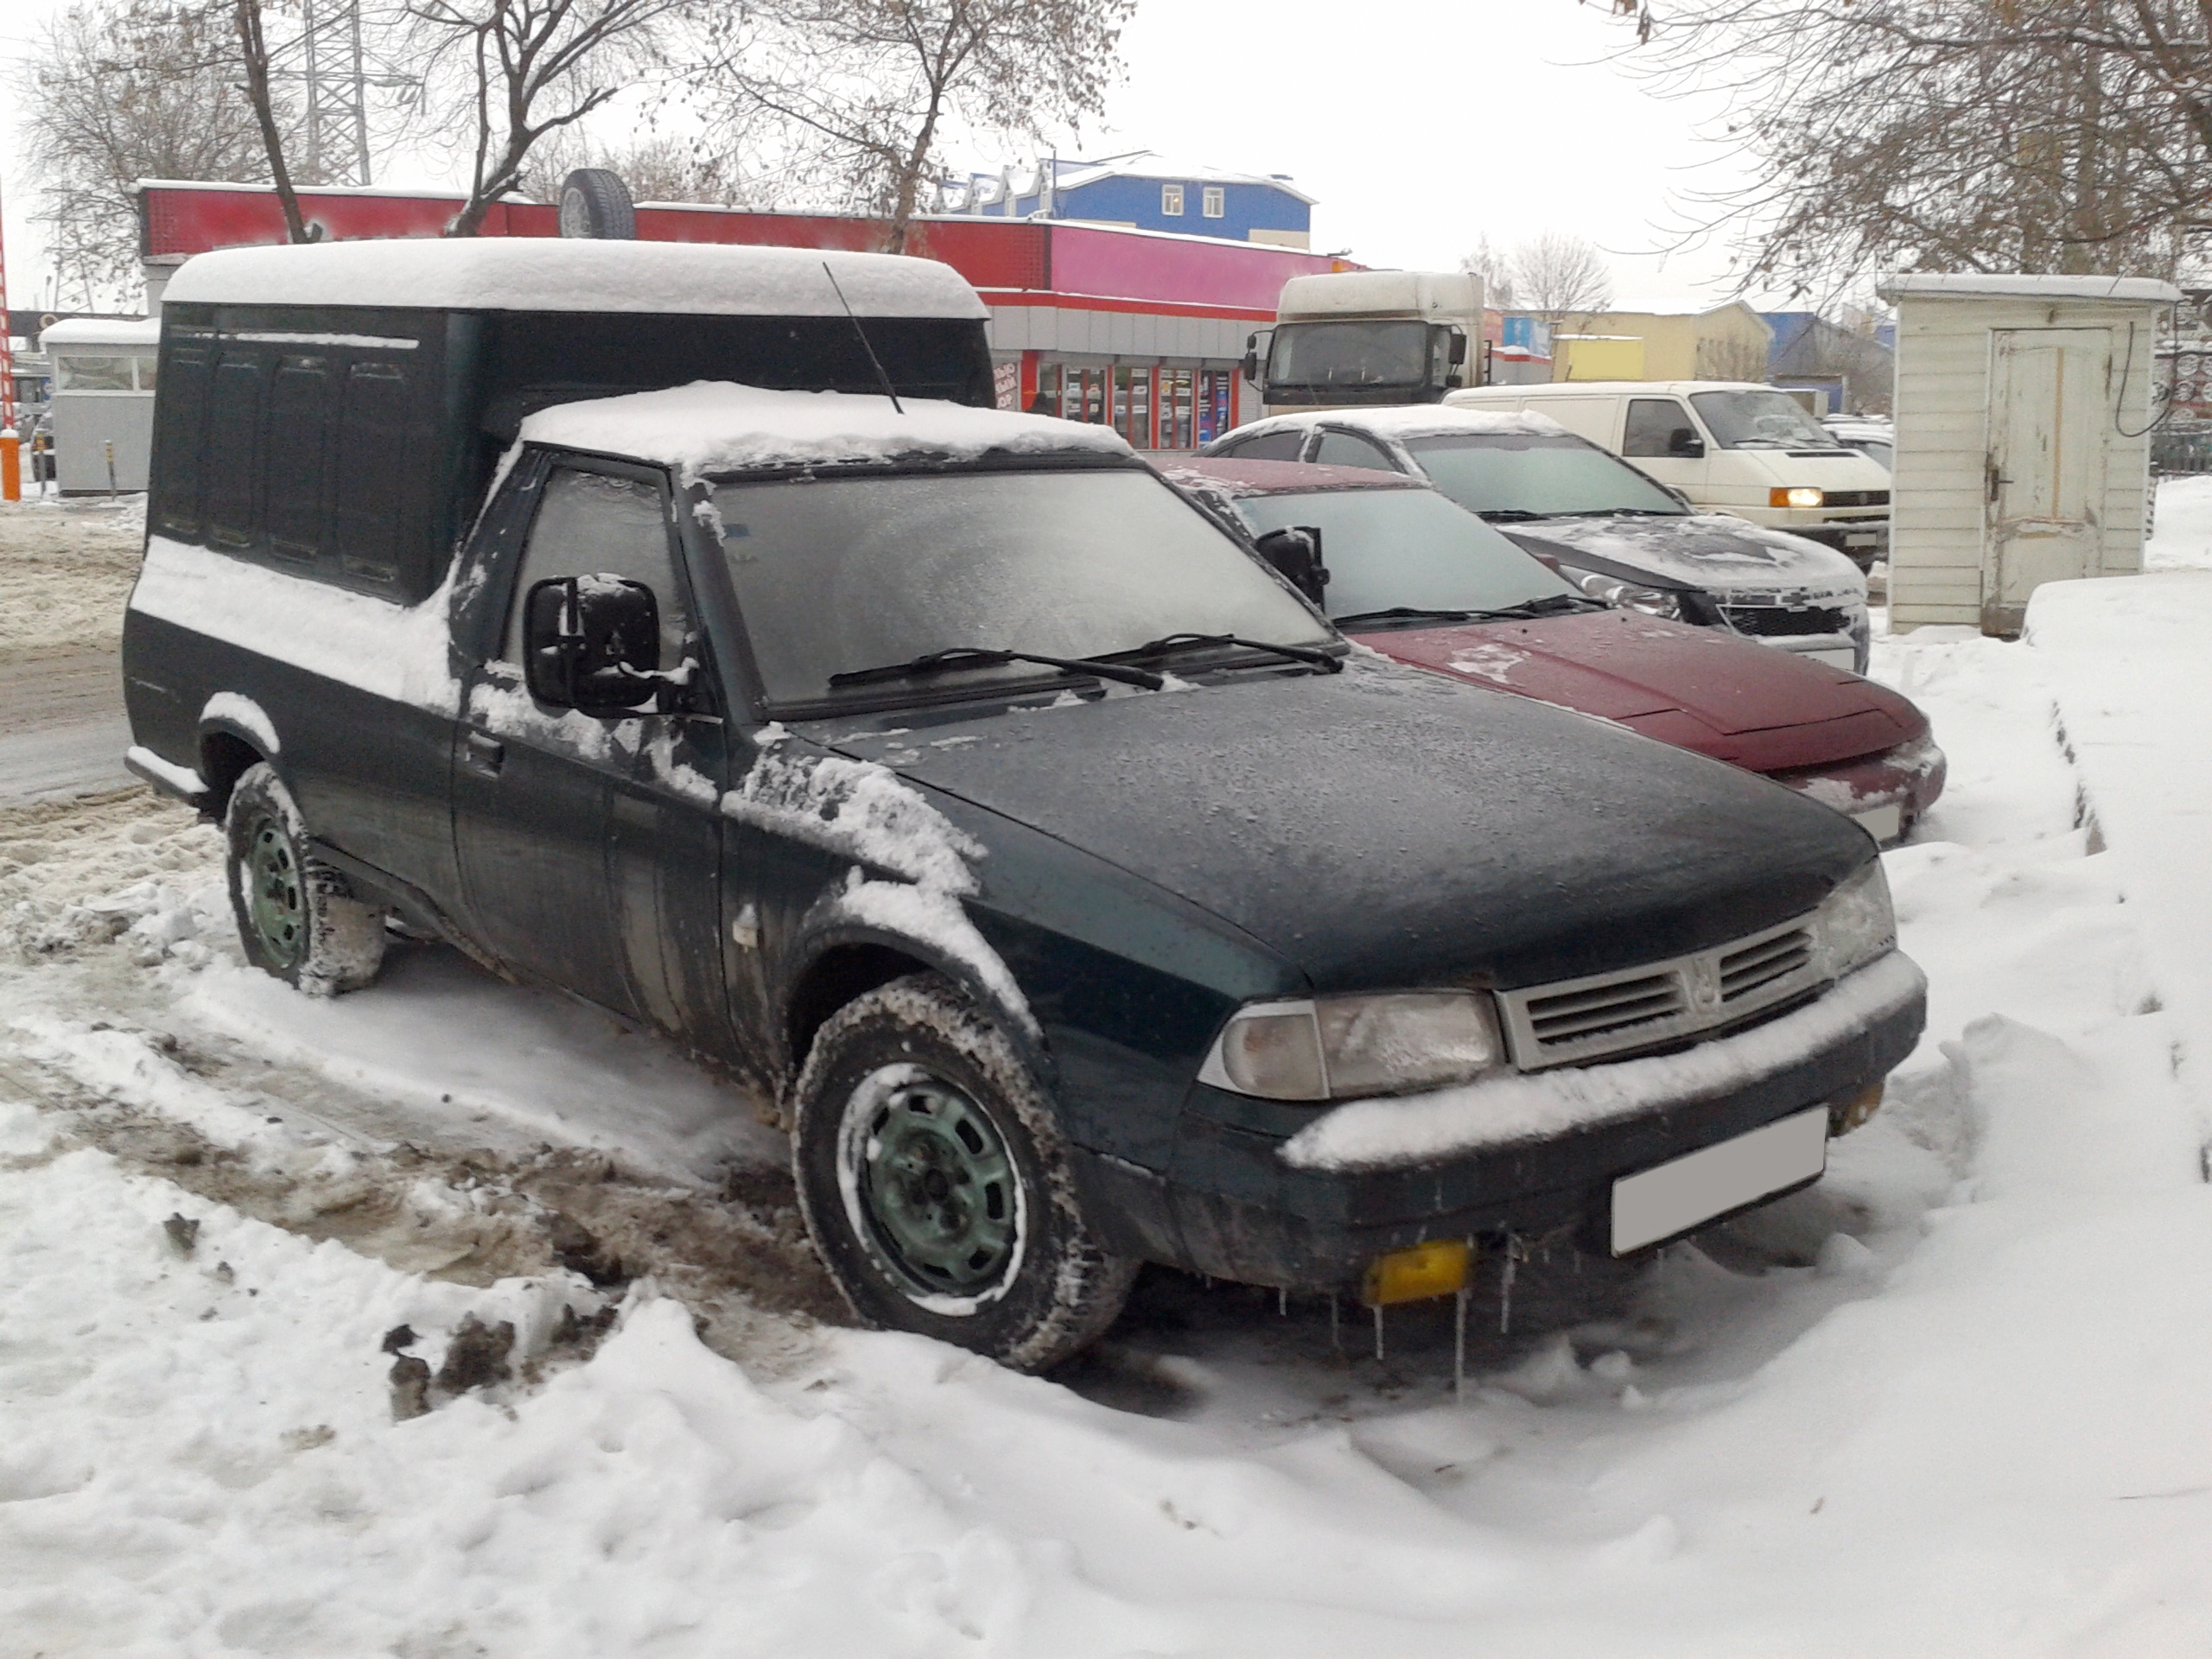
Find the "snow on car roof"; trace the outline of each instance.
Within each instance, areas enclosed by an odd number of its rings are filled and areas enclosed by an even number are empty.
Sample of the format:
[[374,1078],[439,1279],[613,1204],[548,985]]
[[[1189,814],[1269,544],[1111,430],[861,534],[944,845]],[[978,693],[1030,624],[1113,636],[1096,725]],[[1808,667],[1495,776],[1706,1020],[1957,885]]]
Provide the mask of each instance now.
[[1270,417],[1236,429],[1231,437],[1262,430],[1306,427],[1323,423],[1338,424],[1393,438],[1478,432],[1497,434],[1566,434],[1567,429],[1551,417],[1532,411],[1492,410],[1433,404],[1365,408],[1355,407],[1308,410]]
[[925,399],[903,398],[903,415],[880,395],[770,390],[726,382],[699,381],[680,387],[559,404],[531,415],[520,425],[521,442],[632,457],[670,466],[686,481],[717,474],[766,467],[888,461],[918,456],[956,461],[979,459],[987,454],[1133,455],[1128,444],[1109,428]]
[[1162,468],[1163,475],[1178,486],[1236,497],[1380,488],[1416,489],[1430,487],[1421,480],[1371,468],[1264,460],[1245,460],[1224,456],[1187,459]]
[[983,319],[989,314],[970,285],[950,267],[937,261],[899,256],[780,248],[584,239],[474,238],[397,239],[224,250],[198,255],[181,265],[163,295],[168,302],[371,306],[452,309],[751,315],[841,315],[845,308],[836,289],[861,316]]
[[1885,301],[1903,297],[2027,297],[2041,299],[2075,298],[2177,303],[2184,297],[2177,287],[2156,278],[2103,276],[1914,272],[1891,275],[1878,281],[1876,292]]

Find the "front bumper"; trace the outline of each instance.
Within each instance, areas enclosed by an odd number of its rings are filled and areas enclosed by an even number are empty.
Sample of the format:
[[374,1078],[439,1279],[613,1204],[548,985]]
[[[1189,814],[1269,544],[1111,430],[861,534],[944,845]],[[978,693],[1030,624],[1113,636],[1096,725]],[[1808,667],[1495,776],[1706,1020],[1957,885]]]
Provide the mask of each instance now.
[[[1910,1052],[1925,1022],[1925,982],[1903,957],[1891,956],[1893,991],[1867,1020],[1852,1019],[1826,1039],[1770,1065],[1751,1062],[1775,1045],[1773,1031],[1844,991],[1859,974],[1798,1009],[1663,1056],[1535,1074],[1525,1081],[1574,1098],[1620,1078],[1727,1072],[1732,1057],[1747,1074],[1723,1085],[1682,1093],[1655,1086],[1653,1102],[1549,1133],[1473,1148],[1335,1168],[1300,1163],[1290,1141],[1326,1116],[1196,1086],[1184,1112],[1172,1166],[1163,1179],[1108,1160],[1088,1160],[1093,1199],[1122,1212],[1109,1230],[1150,1258],[1234,1281],[1308,1291],[1352,1292],[1376,1255],[1436,1239],[1573,1231],[1602,1252],[1613,1181],[1817,1105],[1842,1102],[1886,1075]],[[1353,1103],[1351,1107],[1421,1105],[1416,1102]]]
[[1921,817],[1940,798],[1947,779],[1948,759],[1930,738],[1923,738],[1887,751],[1841,764],[1768,773],[1772,779],[1862,823],[1882,845],[1902,840]]
[[1838,519],[1818,524],[1787,526],[1791,533],[1830,547],[1851,558],[1862,572],[1868,571],[1874,563],[1889,557],[1890,526],[1887,518],[1866,520]]

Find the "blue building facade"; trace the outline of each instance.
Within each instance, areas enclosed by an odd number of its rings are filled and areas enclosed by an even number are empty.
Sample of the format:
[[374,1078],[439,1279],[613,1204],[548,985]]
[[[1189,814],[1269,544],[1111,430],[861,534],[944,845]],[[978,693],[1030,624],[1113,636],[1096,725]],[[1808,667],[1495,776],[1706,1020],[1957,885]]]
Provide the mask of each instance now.
[[1156,155],[1147,152],[1100,161],[1052,160],[1044,163],[1053,181],[1048,192],[1033,181],[1029,192],[983,209],[986,213],[1095,221],[1136,228],[1309,249],[1313,199],[1298,190],[1287,175],[1239,175],[1203,167],[1183,167]]

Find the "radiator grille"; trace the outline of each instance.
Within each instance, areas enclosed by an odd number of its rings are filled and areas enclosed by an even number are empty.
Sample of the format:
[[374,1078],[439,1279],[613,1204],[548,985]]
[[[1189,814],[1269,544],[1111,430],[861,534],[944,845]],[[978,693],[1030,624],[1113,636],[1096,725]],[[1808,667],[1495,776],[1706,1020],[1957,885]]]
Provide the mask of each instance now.
[[1514,1060],[1524,1071],[1658,1047],[1790,999],[1817,983],[1816,950],[1809,918],[1766,930],[1722,947],[1643,967],[1503,993],[1498,997]]
[[1886,490],[1861,490],[1858,491],[1827,491],[1823,493],[1824,505],[1830,507],[1860,508],[1890,505],[1891,493]]
[[1845,634],[1851,631],[1852,616],[1843,608],[1815,607],[1792,608],[1777,606],[1735,606],[1722,607],[1728,622],[1741,633],[1766,637]]

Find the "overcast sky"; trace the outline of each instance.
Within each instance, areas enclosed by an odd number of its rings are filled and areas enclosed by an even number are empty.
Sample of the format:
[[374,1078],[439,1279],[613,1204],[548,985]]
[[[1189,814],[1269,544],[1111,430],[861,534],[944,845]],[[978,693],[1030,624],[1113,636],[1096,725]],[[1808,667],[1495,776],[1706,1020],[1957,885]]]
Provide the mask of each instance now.
[[[1124,39],[1126,73],[1103,130],[1082,136],[1088,155],[1142,148],[1233,170],[1287,174],[1315,198],[1314,248],[1344,251],[1369,264],[1448,269],[1481,233],[1503,245],[1549,229],[1584,235],[1608,251],[1621,306],[1686,310],[1728,297],[1720,250],[1658,257],[1670,194],[1712,183],[1714,167],[1690,130],[1697,111],[1649,98],[1605,57],[1624,41],[1601,4],[1564,0],[1372,0],[1358,7],[1311,0],[1142,0]],[[0,180],[4,181],[11,298],[19,306],[40,301],[45,280],[28,181],[5,137],[18,130],[13,87],[0,89]],[[61,0],[0,0],[0,49],[11,68],[24,62],[36,22]],[[395,168],[379,183],[431,182],[421,170]]]

